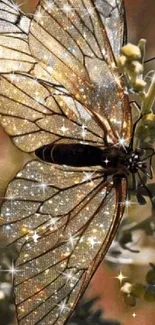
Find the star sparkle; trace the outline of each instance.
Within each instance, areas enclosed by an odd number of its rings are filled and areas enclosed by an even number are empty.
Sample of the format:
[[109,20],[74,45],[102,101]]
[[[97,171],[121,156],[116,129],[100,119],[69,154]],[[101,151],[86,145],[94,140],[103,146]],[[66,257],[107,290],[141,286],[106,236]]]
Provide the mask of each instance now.
[[94,172],[83,172],[83,176],[82,180],[83,182],[88,181],[90,181],[91,183]]
[[106,158],[104,161],[107,166],[110,161]]
[[126,139],[124,137],[120,137],[118,143],[120,146],[124,147],[126,143]]
[[13,282],[15,276],[18,272],[22,272],[22,270],[18,269],[15,268],[13,261],[12,262],[11,266],[7,269],[3,270],[0,270],[0,272],[5,272],[11,275],[12,281]]
[[2,200],[3,201],[4,200],[8,200],[10,203],[10,205],[8,209],[7,210],[7,216],[11,215],[13,211],[14,205],[15,200],[19,199],[13,195],[11,191],[10,194],[11,195],[7,195],[4,197],[1,196],[0,198],[0,202]]
[[55,217],[51,217],[47,224],[47,226],[49,226],[51,231],[54,230],[56,230],[58,227],[58,223],[60,219],[61,218]]
[[96,5],[92,6],[94,7],[88,7],[87,9],[83,9],[83,13],[84,12],[82,17],[89,16],[93,16],[96,8]]
[[76,235],[72,235],[70,232],[69,235],[66,241],[69,245],[71,248],[72,249],[74,249],[75,246],[79,238],[80,237]]
[[64,300],[58,304],[57,304],[59,311],[60,315],[64,313],[62,312],[69,311],[70,311],[70,307],[69,309],[67,302],[67,299]]
[[70,6],[67,2],[67,4],[64,4],[62,8],[64,12],[68,14],[72,12],[73,11],[75,11],[75,9],[71,7],[71,4]]
[[46,190],[51,184],[50,183],[46,183],[43,177],[42,177],[40,182],[36,183],[33,184],[33,187],[40,188],[42,191],[42,193],[45,197],[46,191]]
[[54,0],[46,0],[45,5],[46,10],[50,11],[51,10],[54,8],[55,2]]
[[74,271],[72,270],[68,270],[65,272],[61,272],[61,273],[67,282],[73,282],[78,280],[78,278],[74,275]]
[[124,276],[124,274],[120,271],[119,275],[116,277],[114,277],[120,281],[120,284],[122,284],[123,280],[127,278],[128,277]]
[[34,243],[37,243],[39,238],[41,237],[36,233],[36,230],[32,236],[32,240],[33,238]]
[[127,198],[125,201],[120,203],[121,205],[125,206],[126,211],[125,209],[127,216],[129,215],[129,209],[133,206],[131,205],[136,205],[139,203],[135,202],[134,202],[130,200]]
[[97,240],[96,237],[89,237],[88,240],[88,242],[93,249],[95,245],[100,244],[100,241]]
[[43,24],[43,18],[46,19],[47,17],[46,13],[45,15],[45,11],[43,11],[40,7],[34,14],[34,19],[35,19],[37,23]]
[[68,130],[68,128],[67,128],[63,125],[60,129],[64,135]]
[[12,1],[12,6],[13,8],[16,12],[20,12],[20,7],[27,1],[23,1],[23,2],[19,4],[16,2]]
[[64,121],[63,119],[63,124],[61,128],[60,127],[60,132],[61,130],[64,135],[69,129],[66,127],[65,126]]

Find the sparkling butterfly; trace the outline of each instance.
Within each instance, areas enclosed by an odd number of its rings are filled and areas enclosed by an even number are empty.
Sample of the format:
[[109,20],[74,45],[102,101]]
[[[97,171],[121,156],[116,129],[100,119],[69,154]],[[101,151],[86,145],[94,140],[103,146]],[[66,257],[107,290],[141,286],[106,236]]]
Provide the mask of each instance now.
[[2,223],[0,228],[8,237],[9,245],[16,244],[19,250],[19,255],[15,263],[16,273],[14,283],[18,321],[20,325],[62,325],[66,323],[111,243],[123,214],[127,188],[127,174],[138,172],[140,167],[145,173],[145,165],[140,159],[141,151],[133,152],[131,144],[132,132],[131,110],[128,97],[125,93],[123,80],[116,67],[116,59],[124,40],[124,9],[122,0],[70,0],[40,1],[33,16],[28,18],[10,0],[0,0],[0,42],[1,50],[0,69],[1,73],[0,84],[0,105],[1,123],[17,147],[29,154],[28,162],[10,183],[6,191],[6,199],[1,208]]

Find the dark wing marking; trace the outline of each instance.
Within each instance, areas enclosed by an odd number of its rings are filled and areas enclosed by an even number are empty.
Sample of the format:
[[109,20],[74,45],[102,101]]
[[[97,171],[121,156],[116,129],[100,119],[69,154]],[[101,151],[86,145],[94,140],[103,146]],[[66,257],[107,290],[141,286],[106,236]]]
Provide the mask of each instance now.
[[[84,291],[97,267],[101,261],[110,244],[123,212],[123,205],[120,203],[125,200],[126,194],[126,184],[125,180],[114,180],[110,176],[106,181],[101,170],[91,170],[91,178],[89,172],[64,167],[64,170],[41,163],[36,161],[32,161],[24,168],[10,184],[5,197],[11,196],[12,199],[3,203],[1,215],[4,219],[3,230],[8,236],[10,243],[16,242],[21,250],[18,258],[16,264],[17,273],[15,279],[16,304],[18,313],[19,324],[22,325],[28,324],[32,325],[55,324],[60,325],[64,324],[74,308],[79,297]],[[37,241],[34,235],[39,236]]]
[[[53,2],[42,0],[38,6],[30,25],[29,40],[29,46],[33,56],[37,59],[44,70],[49,74],[52,79],[56,81],[67,89],[72,96],[96,115],[99,121],[106,126],[109,134],[113,138],[113,142],[117,142],[118,138],[123,136],[129,140],[131,135],[131,116],[128,98],[124,93],[124,89],[121,77],[117,72],[115,60],[100,13],[95,6],[95,2],[90,0],[57,0]],[[118,9],[116,12],[116,23],[118,26]],[[107,2],[103,1],[103,8],[107,6]],[[122,20],[122,15],[120,15],[120,27]]]
[[30,76],[22,75],[13,73],[15,74],[7,74],[0,77],[0,120],[2,125],[6,130],[8,134],[12,136],[15,144],[24,151],[31,152],[42,145],[47,143],[62,142],[67,143],[76,141],[103,146],[104,144],[104,133],[103,131],[94,120],[88,111],[78,102],[64,92],[60,91],[53,87],[46,87]]
[[27,72],[34,68],[36,61],[32,56],[29,49],[28,42],[28,34],[30,22],[30,19],[21,13],[18,5],[9,0],[1,0],[0,3],[0,72],[2,73],[14,71],[23,71]]

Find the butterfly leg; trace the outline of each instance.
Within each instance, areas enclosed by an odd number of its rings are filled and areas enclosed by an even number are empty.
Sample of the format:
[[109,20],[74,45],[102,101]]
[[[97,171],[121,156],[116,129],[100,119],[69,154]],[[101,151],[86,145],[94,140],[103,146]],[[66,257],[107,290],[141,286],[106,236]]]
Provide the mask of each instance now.
[[142,177],[141,176],[139,172],[138,171],[138,176],[140,180],[140,181],[144,188],[147,194],[150,199],[152,206],[153,209],[155,209],[155,202],[153,201],[153,197],[151,192],[147,186],[144,182]]

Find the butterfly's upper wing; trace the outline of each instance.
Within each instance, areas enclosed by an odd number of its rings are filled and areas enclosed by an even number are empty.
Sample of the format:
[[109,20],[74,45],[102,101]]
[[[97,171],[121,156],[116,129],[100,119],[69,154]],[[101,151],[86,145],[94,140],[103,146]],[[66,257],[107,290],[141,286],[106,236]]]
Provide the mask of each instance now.
[[126,28],[126,22],[124,8],[124,1],[122,0],[116,1],[118,0],[97,0],[94,2],[96,7],[105,27],[112,50],[116,58],[120,53],[120,49],[126,40],[127,35]]
[[[29,15],[27,16],[21,12],[20,7],[17,3],[11,0],[0,0],[0,41],[1,51],[0,64],[1,72],[12,71],[23,71],[27,72],[33,67],[32,64],[37,62],[31,57],[30,59],[30,51],[28,47],[28,34],[31,20]],[[118,1],[112,0],[96,0],[94,4],[98,10],[100,16],[106,28],[113,52],[116,56],[119,54],[119,50],[122,45],[124,36],[124,11],[123,0]],[[52,6],[51,1],[46,1],[48,7]]]
[[58,90],[54,87],[48,87],[42,84],[30,75],[22,75],[17,73],[15,74],[3,74],[0,78],[0,120],[2,125],[10,136],[12,137],[15,144],[22,150],[28,152],[32,152],[42,145],[50,143],[58,143],[81,142],[93,145],[102,146],[104,145],[104,130],[100,128],[94,120],[92,115],[77,101],[72,98],[64,89]]
[[[95,6],[96,2],[89,0],[69,0],[71,1],[57,0],[53,2],[45,0],[41,0],[34,15],[30,25],[29,40],[29,45],[31,53],[38,61],[43,70],[48,74],[52,81],[57,82],[65,87],[73,97],[93,113],[98,122],[105,126],[114,143],[119,136],[131,137],[131,119],[128,98],[124,93],[124,89],[121,78],[117,70],[114,56],[107,35],[99,9]],[[117,8],[116,24],[119,29],[119,34],[122,41],[121,25],[122,19],[122,13],[120,10],[120,20],[118,25],[118,10]],[[107,6],[107,2],[102,0],[103,10]],[[122,0],[117,2],[122,5]],[[120,38],[119,45],[118,50],[120,50]],[[43,76],[41,71],[40,77]]]
[[[1,113],[3,114],[2,123],[8,133],[18,137],[16,144],[24,150],[29,151],[34,151],[34,139],[38,138],[38,146],[44,143],[52,141],[49,135],[49,123],[46,123],[48,130],[41,129],[39,120],[51,113],[45,106],[49,106],[54,110],[60,113],[59,118],[62,124],[62,113],[60,107],[62,103],[60,95],[59,100],[60,104],[55,103],[57,100],[53,94],[53,87],[48,87],[47,92],[37,81],[38,78],[49,80],[56,85],[63,86],[68,95],[67,106],[65,103],[64,112],[70,105],[71,111],[75,110],[73,100],[83,112],[80,118],[80,123],[84,125],[86,120],[92,130],[97,127],[90,125],[90,117],[94,118],[96,123],[100,125],[100,134],[103,138],[103,130],[108,133],[108,141],[112,143],[118,142],[118,137],[125,137],[129,143],[131,132],[131,117],[129,103],[122,87],[122,83],[117,71],[113,70],[113,66],[115,62],[114,56],[104,28],[103,21],[107,24],[107,19],[115,22],[118,29],[118,38],[119,42],[115,46],[119,49],[123,38],[122,15],[122,1],[118,2],[117,7],[113,2],[101,1],[96,3],[96,8],[92,1],[74,1],[69,2],[69,10],[71,7],[71,12],[66,13],[67,2],[57,1],[53,2],[47,1],[41,1],[34,15],[34,19],[29,20],[30,29],[29,38],[25,43],[29,44],[30,51],[39,62],[32,71],[34,75],[34,79],[27,76],[17,75],[16,72],[1,77]],[[112,9],[111,13],[113,18],[103,18],[103,12],[107,12],[106,16],[109,16],[110,6]],[[109,33],[110,40],[112,41],[112,28]],[[79,122],[79,112],[75,119]],[[10,1],[6,1],[8,7],[10,8]],[[20,43],[22,48],[23,41],[21,38]],[[55,118],[51,118],[55,126]],[[16,24],[11,24],[11,26],[16,28]],[[14,37],[13,30],[10,37]],[[20,134],[26,134],[23,138]],[[50,133],[52,130],[52,125],[51,123]],[[60,108],[55,108],[56,104]],[[11,116],[15,116],[14,120]],[[5,22],[7,28],[8,24]]]
[[[123,212],[123,206],[121,202],[125,200],[126,192],[126,184],[125,180],[109,178],[105,181],[102,169],[86,171],[65,166],[63,170],[57,166],[54,167],[37,161],[32,161],[26,165],[8,187],[6,194],[8,200],[2,205],[1,216],[4,220],[3,230],[7,235],[10,243],[17,243],[20,253],[15,265],[15,291],[18,320],[20,325],[43,325],[56,324],[62,325],[72,312],[79,297],[84,291],[90,279],[107,250],[117,228]],[[39,236],[37,241],[34,235]]]
[[21,13],[18,5],[14,3],[10,0],[1,0],[0,3],[0,71],[1,73],[17,71],[23,71],[28,72],[35,67],[36,60],[32,56],[28,44],[28,34],[30,22],[30,19]]

